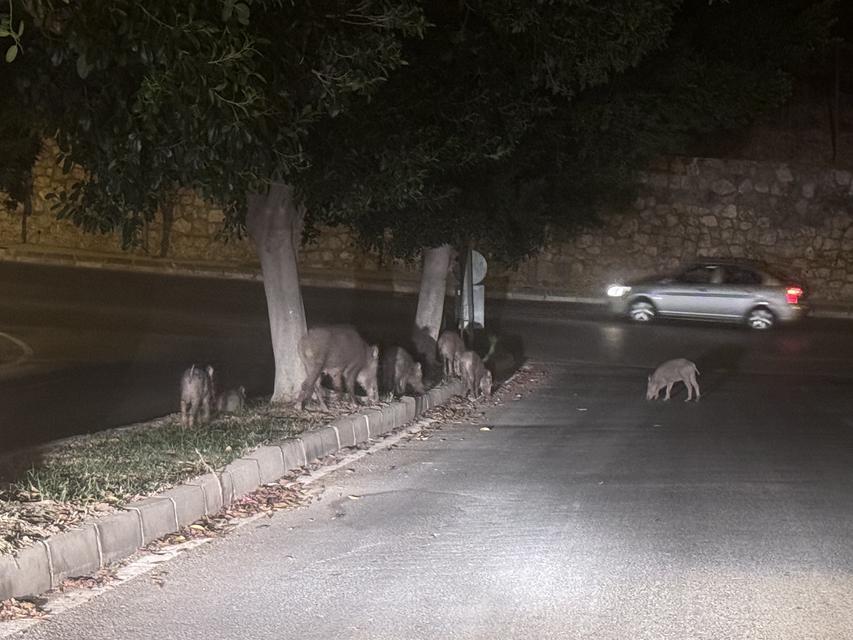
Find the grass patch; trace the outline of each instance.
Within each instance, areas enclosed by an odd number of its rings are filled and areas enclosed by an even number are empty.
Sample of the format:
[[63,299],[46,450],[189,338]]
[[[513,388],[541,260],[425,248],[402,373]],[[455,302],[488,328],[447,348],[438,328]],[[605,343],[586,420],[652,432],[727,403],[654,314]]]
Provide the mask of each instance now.
[[248,409],[244,415],[222,417],[203,427],[183,430],[174,416],[127,428],[74,439],[44,454],[38,462],[8,487],[7,497],[12,496],[82,505],[98,503],[120,506],[140,496],[148,495],[187,479],[222,467],[257,446],[296,435],[312,424],[310,418],[284,412],[277,414],[275,409],[264,403]]

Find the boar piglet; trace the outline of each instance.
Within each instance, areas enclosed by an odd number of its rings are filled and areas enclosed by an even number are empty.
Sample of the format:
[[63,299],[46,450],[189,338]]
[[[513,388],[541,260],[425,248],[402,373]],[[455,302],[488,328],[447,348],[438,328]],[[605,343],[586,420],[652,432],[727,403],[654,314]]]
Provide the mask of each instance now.
[[403,348],[395,346],[383,350],[382,361],[382,370],[383,392],[391,393],[396,396],[401,396],[405,394],[407,389],[414,394],[421,395],[425,393],[422,367],[420,363],[415,362],[411,355]]
[[466,396],[472,393],[476,398],[483,394],[490,398],[492,391],[492,376],[491,371],[487,370],[482,360],[478,354],[469,350],[462,353],[459,357],[458,364],[462,379],[464,383]]
[[465,346],[462,339],[456,331],[448,329],[441,333],[437,346],[443,365],[444,376],[448,377],[452,375],[456,376],[460,376],[458,357],[465,351]]
[[246,395],[245,387],[239,385],[239,387],[225,391],[218,396],[216,406],[218,413],[242,413],[245,407]]
[[190,368],[186,369],[182,375],[180,386],[180,399],[181,421],[182,427],[193,427],[200,417],[203,424],[209,421],[215,394],[214,383],[214,368],[209,365],[205,367],[193,364]]
[[320,406],[325,410],[327,406],[320,387],[320,379],[323,372],[329,374],[336,383],[342,382],[345,388],[351,403],[356,404],[355,389],[357,382],[365,390],[368,400],[374,402],[378,400],[377,378],[378,360],[378,347],[367,344],[353,327],[346,325],[316,327],[309,330],[300,343],[300,353],[307,375],[296,401],[297,408],[302,409],[306,401],[315,393]]
[[696,377],[699,373],[698,369],[693,362],[683,358],[670,360],[661,364],[648,378],[646,398],[650,400],[657,399],[661,389],[666,388],[665,401],[669,400],[672,387],[677,382],[683,382],[687,389],[687,396],[686,401],[691,401],[693,391],[695,390],[695,400],[698,401],[700,397],[700,390]]

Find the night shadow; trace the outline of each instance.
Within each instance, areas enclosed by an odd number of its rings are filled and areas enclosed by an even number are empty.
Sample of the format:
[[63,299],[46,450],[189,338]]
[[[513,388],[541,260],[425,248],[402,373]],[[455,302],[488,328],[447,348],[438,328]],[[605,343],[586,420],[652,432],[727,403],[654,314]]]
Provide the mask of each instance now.
[[725,380],[740,371],[741,365],[747,351],[745,347],[733,344],[729,344],[716,347],[700,355],[695,361],[700,372],[700,386],[704,395],[708,391],[713,391],[719,389]]

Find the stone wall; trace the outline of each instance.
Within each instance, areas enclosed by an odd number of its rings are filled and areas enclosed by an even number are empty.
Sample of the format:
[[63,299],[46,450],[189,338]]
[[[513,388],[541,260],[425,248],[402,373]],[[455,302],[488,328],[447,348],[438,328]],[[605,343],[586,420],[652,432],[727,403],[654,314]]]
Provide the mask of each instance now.
[[[537,256],[510,270],[491,267],[486,286],[488,293],[600,297],[608,282],[653,272],[670,270],[695,257],[709,255],[757,258],[783,267],[803,276],[816,300],[853,302],[853,183],[850,172],[805,165],[699,158],[675,158],[657,163],[642,175],[638,197],[630,210],[609,212],[600,225],[568,241],[555,236]],[[248,239],[232,239],[226,243],[213,239],[223,228],[223,214],[191,192],[184,192],[177,199],[167,255],[160,257],[163,223],[159,218],[145,229],[143,246],[132,250],[133,256],[147,256],[166,262],[218,264],[257,268],[257,261]],[[318,278],[355,283],[417,281],[417,265],[383,261],[378,255],[359,251],[346,231],[328,228],[317,243],[304,247],[300,256],[301,267]],[[117,236],[84,234],[68,222],[55,220],[45,196],[64,178],[47,153],[35,170],[33,212],[27,221],[27,245],[121,254]],[[21,243],[21,208],[16,211],[0,210],[0,245]]]
[[677,158],[657,164],[642,175],[640,191],[631,211],[606,214],[602,225],[567,242],[550,242],[519,277],[508,279],[509,286],[561,290],[578,295],[601,295],[608,281],[671,269],[700,255],[759,259],[783,268],[804,278],[816,299],[853,301],[853,187],[851,172],[787,164],[694,158]]

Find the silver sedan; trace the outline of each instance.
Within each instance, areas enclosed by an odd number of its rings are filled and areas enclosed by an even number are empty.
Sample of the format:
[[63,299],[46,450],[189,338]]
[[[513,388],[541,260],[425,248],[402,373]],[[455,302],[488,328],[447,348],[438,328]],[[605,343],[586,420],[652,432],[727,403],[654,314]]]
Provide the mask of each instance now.
[[626,316],[637,322],[649,322],[660,316],[692,319],[743,322],[751,328],[759,330],[769,329],[780,323],[795,321],[805,316],[809,308],[803,301],[805,291],[801,282],[755,262],[707,260],[694,263],[674,275],[658,275],[627,283],[615,283],[608,287],[607,294],[611,312]]

